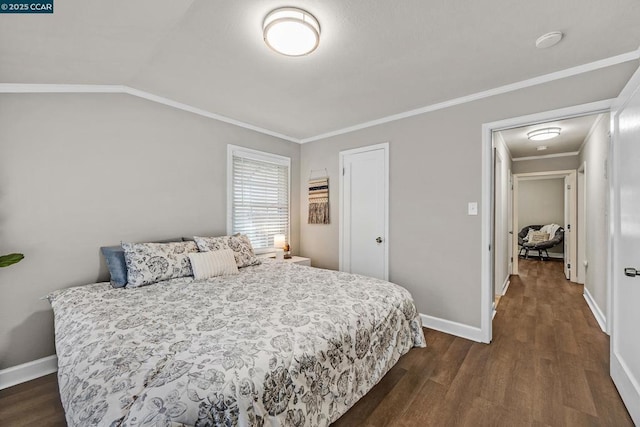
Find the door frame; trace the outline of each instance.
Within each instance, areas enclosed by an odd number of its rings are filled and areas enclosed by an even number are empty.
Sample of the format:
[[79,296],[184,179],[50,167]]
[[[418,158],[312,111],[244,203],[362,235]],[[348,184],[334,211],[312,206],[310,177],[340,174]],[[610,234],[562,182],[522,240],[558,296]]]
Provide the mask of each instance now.
[[389,178],[390,172],[389,163],[389,142],[382,143],[341,151],[339,153],[339,270],[343,271],[345,251],[343,250],[345,237],[344,228],[345,221],[344,216],[344,203],[343,199],[344,191],[344,160],[346,156],[365,152],[378,150],[382,149],[384,154],[385,173],[384,180],[384,217],[384,235],[383,239],[384,257],[384,280],[389,280]]
[[586,191],[587,177],[587,162],[583,161],[577,170],[577,197],[578,205],[577,234],[578,244],[576,262],[577,272],[576,283],[586,285],[587,267],[586,263],[588,259],[587,253],[588,249],[586,242],[587,229],[587,198],[588,192]]
[[586,115],[609,112],[615,99],[609,99],[590,103],[584,104],[512,118],[482,124],[482,156],[481,227],[481,277],[480,281],[481,291],[481,342],[490,343],[492,338],[492,321],[493,299],[491,283],[493,279],[492,252],[491,242],[494,231],[491,219],[491,207],[494,202],[494,196],[492,188],[492,132],[523,126]]
[[[574,264],[573,271],[575,268],[575,260],[577,252],[577,239],[576,228],[578,207],[576,202],[577,198],[576,183],[576,170],[560,170],[558,171],[551,171],[528,173],[514,174],[513,221],[514,232],[512,238],[513,274],[519,274],[519,262],[518,233],[520,230],[520,225],[518,219],[519,214],[518,203],[520,195],[519,187],[520,181],[529,180],[556,179],[564,179],[569,178],[571,187],[569,191],[569,201],[570,217],[569,224],[574,228],[570,231],[569,246],[569,250],[570,262]],[[565,186],[563,194],[566,204],[566,196],[567,190]],[[565,223],[565,238],[567,236]],[[566,266],[566,252],[564,258]],[[568,208],[565,203],[564,209]],[[572,273],[571,279],[575,278]]]

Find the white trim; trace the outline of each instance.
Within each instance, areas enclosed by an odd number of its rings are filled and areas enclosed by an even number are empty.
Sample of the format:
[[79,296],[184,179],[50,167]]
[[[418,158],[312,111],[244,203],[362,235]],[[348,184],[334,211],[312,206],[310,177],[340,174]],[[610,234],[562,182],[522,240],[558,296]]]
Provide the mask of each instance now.
[[501,293],[499,293],[503,296],[507,294],[506,293],[510,285],[510,276],[507,276],[503,284],[501,289]]
[[144,91],[123,85],[60,84],[42,84],[0,83],[0,93],[124,93],[209,118],[227,123],[292,142],[300,144],[319,140],[414,116],[419,115],[486,98],[594,71],[623,63],[640,59],[640,48],[633,51],[596,61],[494,88],[415,109],[387,116],[340,129],[305,138],[297,138],[208,111]]
[[177,101],[128,86],[122,85],[93,85],[87,84],[83,85],[67,84],[22,84],[0,83],[0,93],[113,93],[126,94],[205,117],[257,132],[263,134],[286,140],[291,142],[300,143],[299,139],[293,137],[218,114]]
[[0,390],[1,390],[41,377],[56,372],[58,367],[58,362],[56,354],[46,357],[22,364],[1,370],[0,371]]
[[[492,261],[490,245],[492,240],[493,227],[490,209],[492,203],[491,184],[493,171],[492,166],[492,133],[496,131],[533,124],[609,111],[615,100],[611,99],[569,107],[486,123],[482,125],[482,167],[481,188],[482,192],[481,201],[482,216],[481,221],[481,277],[480,281],[481,287],[481,330],[482,342],[490,343],[492,336],[492,313],[493,293],[491,284],[492,278]],[[513,273],[517,275],[517,257],[514,256]],[[517,180],[514,175],[514,199],[517,194]],[[514,242],[517,234],[515,230],[517,225],[514,221]],[[517,214],[517,210],[513,209],[514,219]],[[514,245],[514,250],[518,247]]]
[[[231,185],[233,178],[233,158],[236,153],[244,157],[263,162],[286,166],[288,170],[288,226],[287,234],[290,244],[291,236],[291,158],[289,157],[230,144],[227,144],[227,171],[226,175],[227,209],[227,216],[226,227],[228,236],[233,234],[233,198]],[[266,248],[259,248],[255,250],[256,255],[270,253],[274,253],[274,247],[268,247]]]
[[612,351],[612,356],[610,359],[610,374],[629,413],[633,421],[636,425],[640,425],[640,405],[637,404],[640,402],[640,386],[637,381],[632,375],[626,364],[622,360],[618,358],[616,353]]
[[423,114],[490,97],[562,79],[623,63],[636,60],[640,58],[640,49],[630,52],[555,72],[543,75],[468,95],[396,114],[337,130],[306,138],[301,139],[299,143],[305,143],[340,135],[394,121]]
[[477,342],[483,342],[482,337],[482,332],[480,328],[474,327],[456,322],[435,317],[420,313],[421,320],[424,327],[459,337]]
[[535,156],[531,156],[515,158],[512,158],[513,161],[520,161],[533,160],[544,159],[562,157],[575,156],[579,155],[579,151],[574,151],[576,152],[568,152],[552,154],[543,155]]
[[383,241],[384,247],[384,280],[389,280],[389,239],[390,183],[389,179],[390,175],[390,165],[389,142],[385,142],[378,144],[341,151],[339,153],[339,247],[339,271],[343,271],[343,266],[344,262],[343,258],[344,254],[343,247],[344,240],[343,219],[344,214],[343,209],[344,204],[342,201],[344,181],[344,160],[345,156],[369,151],[380,150],[384,150],[385,173],[384,182],[385,187],[384,192],[385,214],[384,237]]
[[602,331],[606,333],[607,332],[606,319],[604,315],[594,299],[593,298],[586,286],[585,285],[583,295],[586,302],[594,316]]
[[12,83],[0,83],[0,93],[125,93],[127,87],[122,85],[79,84],[34,84]]
[[286,140],[292,142],[299,143],[300,140],[281,133],[276,132],[238,120],[214,113],[173,100],[130,87],[125,87],[125,93],[155,102],[178,109],[223,122],[263,134]]
[[492,284],[493,280],[493,269],[492,244],[494,229],[493,219],[491,213],[494,198],[492,189],[493,169],[492,159],[493,147],[493,129],[486,125],[482,125],[482,144],[481,149],[482,163],[481,189],[482,193],[481,208],[481,240],[480,244],[481,258],[481,276],[480,280],[481,290],[481,342],[490,343],[492,338],[493,305],[495,298]]

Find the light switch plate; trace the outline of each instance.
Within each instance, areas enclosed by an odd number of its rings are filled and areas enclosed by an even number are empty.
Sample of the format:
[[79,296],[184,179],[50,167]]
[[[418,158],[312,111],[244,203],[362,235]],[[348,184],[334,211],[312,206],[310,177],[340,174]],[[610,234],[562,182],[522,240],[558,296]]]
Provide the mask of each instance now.
[[478,215],[478,203],[476,202],[469,202],[468,205],[468,215],[473,216]]

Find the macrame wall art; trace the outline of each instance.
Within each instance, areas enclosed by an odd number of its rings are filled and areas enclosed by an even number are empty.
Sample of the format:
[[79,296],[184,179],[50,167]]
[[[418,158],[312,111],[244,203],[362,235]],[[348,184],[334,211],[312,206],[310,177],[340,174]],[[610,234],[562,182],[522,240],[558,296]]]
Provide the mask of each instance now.
[[329,187],[328,183],[329,179],[328,174],[326,169],[324,169],[325,175],[317,178],[311,178],[313,171],[312,169],[308,183],[309,189],[309,203],[308,224],[329,224]]

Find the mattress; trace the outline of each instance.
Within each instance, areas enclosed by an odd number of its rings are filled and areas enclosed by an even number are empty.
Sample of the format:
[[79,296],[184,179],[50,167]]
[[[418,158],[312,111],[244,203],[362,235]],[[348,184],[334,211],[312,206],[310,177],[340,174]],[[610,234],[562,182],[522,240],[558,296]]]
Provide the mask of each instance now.
[[363,276],[267,260],[261,265],[243,268],[238,275],[196,281],[192,277],[175,279],[135,289],[115,289],[105,282],[55,291],[49,297],[54,312],[60,395],[69,426],[326,426],[337,419],[373,387],[398,360],[413,347],[426,346],[420,319],[409,291],[395,284]]

